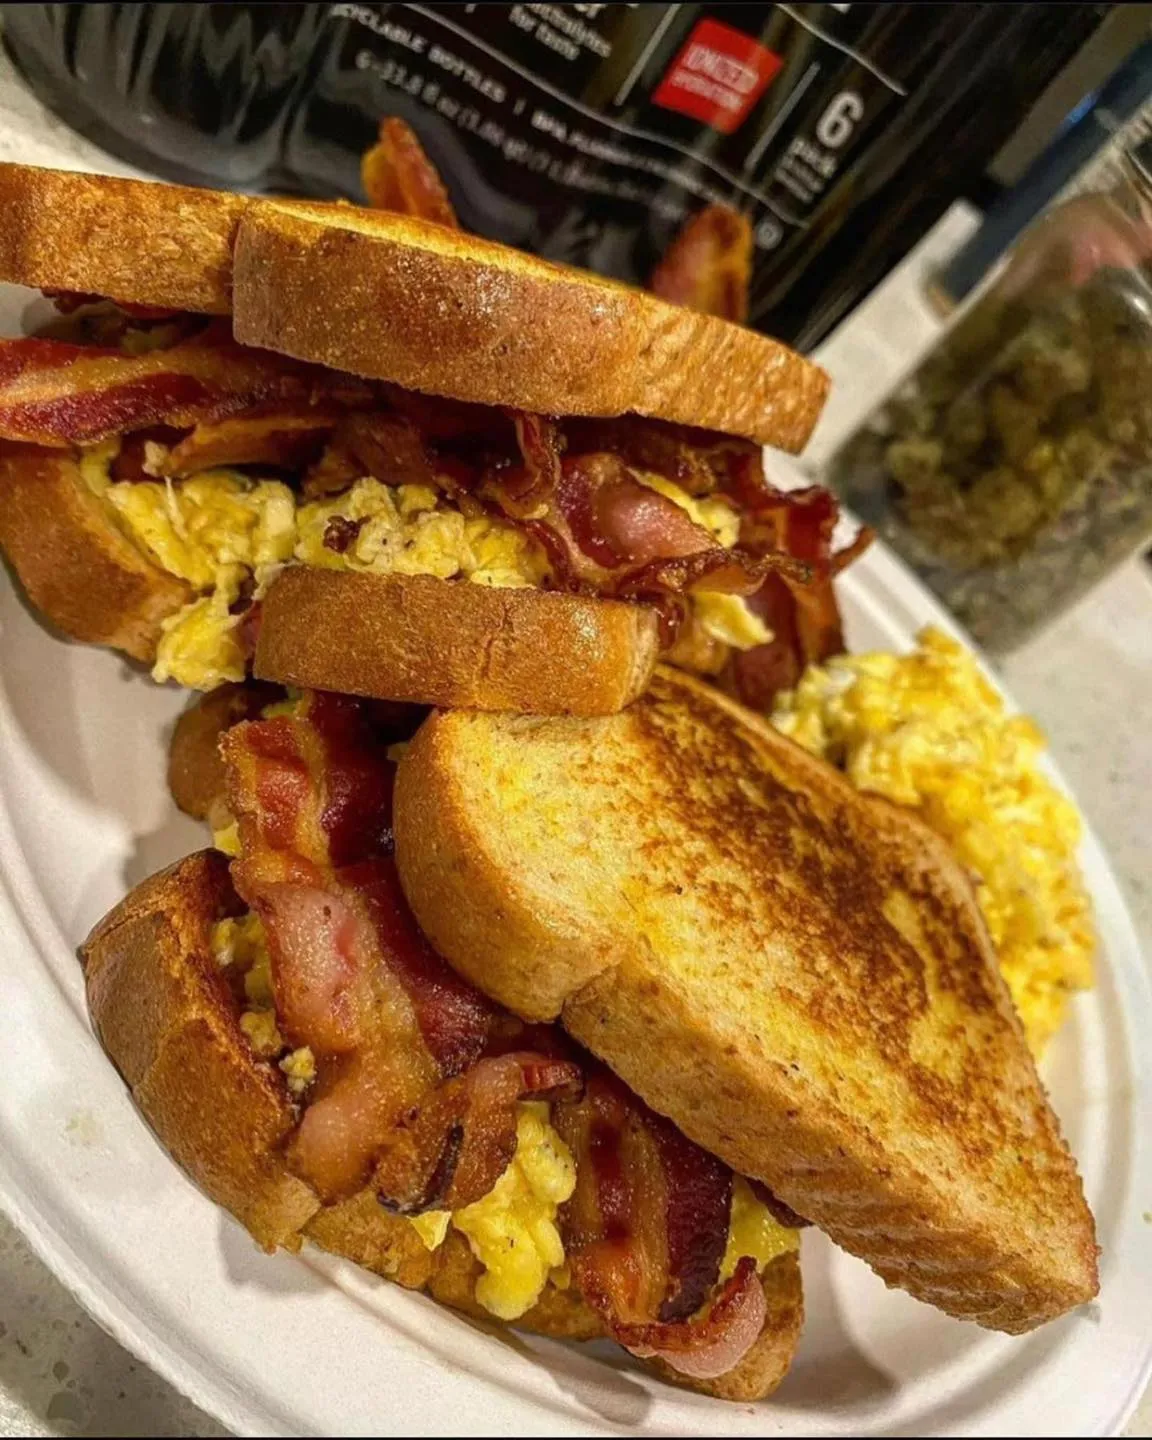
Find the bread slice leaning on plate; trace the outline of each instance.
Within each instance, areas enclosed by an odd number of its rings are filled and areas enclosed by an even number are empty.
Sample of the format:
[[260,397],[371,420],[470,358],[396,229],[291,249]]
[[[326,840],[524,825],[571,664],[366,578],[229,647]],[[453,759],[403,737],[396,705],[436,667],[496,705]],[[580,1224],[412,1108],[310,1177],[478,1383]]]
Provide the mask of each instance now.
[[772,1192],[893,1284],[957,1317],[1012,1334],[1026,1331],[1094,1297],[1098,1287],[1094,1223],[1075,1167],[1034,1067],[967,876],[942,840],[902,808],[868,796],[750,712],[691,677],[665,669],[631,711],[597,723],[439,712],[420,729],[399,765],[395,804],[397,863],[408,901],[434,946],[476,986],[524,1018],[558,1021],[687,1136]]

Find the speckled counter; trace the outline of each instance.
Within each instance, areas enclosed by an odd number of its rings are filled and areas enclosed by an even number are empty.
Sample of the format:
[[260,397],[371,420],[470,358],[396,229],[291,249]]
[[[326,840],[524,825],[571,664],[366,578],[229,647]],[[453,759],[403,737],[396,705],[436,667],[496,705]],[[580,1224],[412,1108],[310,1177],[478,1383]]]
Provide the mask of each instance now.
[[[1021,704],[1046,726],[1056,756],[1111,857],[1146,948],[1152,955],[1152,889],[1147,800],[1152,784],[1152,573],[1136,561],[1003,666],[1003,676]],[[0,1435],[218,1436],[226,1431],[133,1358],[89,1319],[6,1221],[0,1218]],[[931,258],[957,244],[972,223],[961,210],[946,218],[925,244],[834,338],[821,357],[837,381],[833,399],[812,453],[820,456],[861,416],[932,335],[933,322],[919,299],[919,279]],[[0,54],[0,159],[128,174],[138,173],[68,131],[31,98]],[[1152,1409],[1147,1398],[1127,1433],[1152,1437]]]

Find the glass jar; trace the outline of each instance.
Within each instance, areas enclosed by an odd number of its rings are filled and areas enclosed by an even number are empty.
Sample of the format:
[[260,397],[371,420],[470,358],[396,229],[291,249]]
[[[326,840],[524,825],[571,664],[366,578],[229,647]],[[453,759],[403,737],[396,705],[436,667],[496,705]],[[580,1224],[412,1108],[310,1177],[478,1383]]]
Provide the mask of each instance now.
[[1105,193],[1078,196],[1052,210],[1025,234],[998,280],[960,316],[926,360],[834,456],[826,479],[850,507],[902,555],[980,642],[993,653],[1010,651],[1152,538],[1152,153],[1146,144],[1124,156],[1120,179]]

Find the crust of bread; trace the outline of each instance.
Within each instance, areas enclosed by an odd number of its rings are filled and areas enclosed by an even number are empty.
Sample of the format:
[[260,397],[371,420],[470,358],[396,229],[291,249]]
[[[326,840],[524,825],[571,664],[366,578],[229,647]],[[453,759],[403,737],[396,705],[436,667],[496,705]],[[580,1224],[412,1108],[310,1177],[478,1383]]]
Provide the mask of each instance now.
[[959,1317],[1012,1333],[1025,1331],[1095,1296],[1098,1284],[1094,1225],[1077,1172],[1032,1062],[968,879],[943,841],[906,811],[858,793],[842,776],[703,683],[662,666],[646,695],[630,711],[600,722],[439,713],[425,723],[400,763],[395,798],[396,862],[415,915],[436,948],[477,986],[527,1019],[555,1018],[696,1142],[756,1179],[889,1281]]
[[547,713],[600,714],[613,712],[631,703],[647,684],[657,657],[659,641],[655,611],[627,602],[570,596],[528,588],[494,588],[425,576],[386,576],[293,565],[275,578],[264,600],[254,663],[257,676],[283,684],[428,705]]
[[107,505],[85,483],[71,452],[0,440],[0,544],[34,606],[62,633],[75,640],[111,646],[144,663],[153,660],[163,621],[192,598],[191,588],[156,565],[119,529]]
[[234,332],[242,342],[431,394],[549,414],[610,416],[629,412],[738,435],[794,452],[802,449],[820,413],[829,385],[827,374],[780,343],[738,325],[663,302],[650,294],[427,222],[377,211],[353,210],[325,222],[267,200],[245,212],[238,229],[234,265]]
[[235,724],[258,717],[265,707],[283,696],[279,687],[249,681],[242,683],[227,683],[195,699],[177,720],[170,744],[167,777],[170,792],[179,809],[193,818],[207,821],[215,830],[227,823],[225,769],[219,746],[220,736]]
[[239,217],[252,201],[243,195],[13,164],[0,165],[0,279],[14,284],[88,293],[120,301],[219,315],[231,313],[232,250]]
[[[16,164],[1,164],[0,173],[0,280],[30,287],[90,294],[121,302],[216,315],[231,314],[233,252],[239,220],[248,209],[266,202],[244,194]],[[280,207],[322,220],[356,208],[344,202],[301,201],[277,201]]]
[[95,928],[81,949],[91,1018],[103,1046],[127,1082],[138,1105],[167,1150],[211,1198],[231,1212],[265,1249],[298,1248],[300,1230],[321,1206],[316,1194],[286,1170],[280,1152],[296,1123],[284,1078],[273,1065],[256,1061],[239,1024],[237,1004],[210,951],[210,932],[215,921],[241,909],[229,881],[227,860],[216,851],[196,853],[144,882]]
[[[265,1249],[298,1249],[304,1238],[409,1289],[425,1289],[437,1300],[489,1324],[494,1318],[475,1300],[475,1283],[482,1270],[463,1237],[453,1230],[436,1252],[429,1252],[410,1223],[383,1210],[369,1189],[335,1205],[323,1206],[311,1188],[289,1172],[282,1153],[299,1117],[278,1067],[255,1058],[238,1023],[239,1005],[210,953],[210,931],[216,920],[244,909],[231,886],[226,858],[214,850],[189,856],[144,882],[95,927],[81,949],[91,1018],[99,1038],[162,1144],[207,1195],[236,1217]],[[769,1303],[763,1336],[730,1374],[698,1388],[725,1398],[755,1399],[778,1383],[777,1368],[789,1361],[799,1333],[799,1313],[772,1299],[782,1293],[771,1267],[764,1277]],[[548,1287],[541,1301],[516,1322],[518,1328],[561,1339],[593,1339],[605,1334],[599,1319],[575,1291]]]

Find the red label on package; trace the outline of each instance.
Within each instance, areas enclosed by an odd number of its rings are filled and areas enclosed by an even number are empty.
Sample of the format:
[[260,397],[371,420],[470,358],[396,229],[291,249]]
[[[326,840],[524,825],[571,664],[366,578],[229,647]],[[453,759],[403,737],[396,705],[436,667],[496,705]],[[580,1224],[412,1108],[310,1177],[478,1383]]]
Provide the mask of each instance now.
[[736,131],[781,68],[782,58],[745,33],[712,19],[702,19],[695,27],[652,97],[654,104],[691,116],[726,134]]

